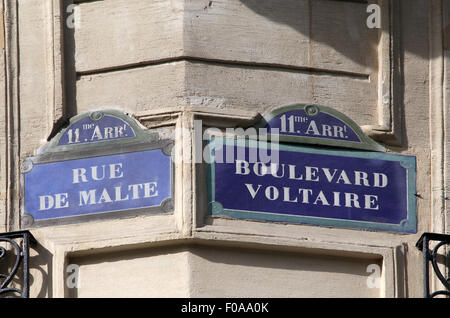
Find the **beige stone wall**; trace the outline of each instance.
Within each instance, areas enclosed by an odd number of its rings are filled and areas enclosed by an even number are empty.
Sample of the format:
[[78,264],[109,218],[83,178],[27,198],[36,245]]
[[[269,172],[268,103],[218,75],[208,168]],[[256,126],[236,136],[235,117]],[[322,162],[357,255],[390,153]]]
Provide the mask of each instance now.
[[[418,234],[401,234],[239,220],[206,215],[204,168],[186,161],[175,166],[175,209],[173,214],[144,216],[31,229],[39,244],[32,252],[32,297],[306,297],[422,297],[422,256],[414,246],[421,233],[450,231],[445,197],[447,190],[447,87],[450,9],[444,0],[347,1],[327,0],[127,0],[75,1],[80,16],[79,25],[74,30],[66,26],[68,0],[5,0],[4,26],[6,35],[0,62],[0,94],[2,110],[0,140],[0,220],[0,231],[18,230],[20,225],[19,167],[24,158],[35,154],[35,150],[44,144],[60,119],[95,109],[115,108],[134,115],[148,128],[168,127],[179,146],[177,156],[191,160],[195,147],[192,136],[174,132],[177,127],[192,132],[193,118],[203,119],[205,125],[218,126],[251,125],[257,115],[291,103],[314,103],[332,107],[352,118],[366,133],[387,146],[389,152],[417,156],[417,192]],[[366,25],[368,3],[380,4],[382,29],[369,29]],[[66,287],[67,267],[70,263],[80,265],[80,287],[76,291]],[[381,288],[367,288],[369,264],[379,265],[381,269]],[[123,277],[125,271],[132,272],[131,276]]]

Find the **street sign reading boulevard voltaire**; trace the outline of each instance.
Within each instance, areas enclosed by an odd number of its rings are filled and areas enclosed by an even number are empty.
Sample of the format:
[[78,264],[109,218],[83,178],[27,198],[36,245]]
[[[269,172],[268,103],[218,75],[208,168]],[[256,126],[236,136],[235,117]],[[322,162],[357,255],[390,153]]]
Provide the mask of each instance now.
[[133,215],[140,213],[163,213],[171,211],[173,198],[172,163],[170,152],[172,142],[167,140],[159,140],[157,134],[150,133],[140,127],[131,117],[114,110],[85,113],[72,118],[69,125],[59,133],[46,145],[38,150],[38,156],[26,159],[22,166],[22,223],[24,227],[77,221],[84,218]]
[[[416,157],[378,152],[384,148],[368,138],[354,122],[330,108],[314,105],[294,105],[271,112],[257,127],[264,127],[271,133],[276,132],[283,143],[274,148],[272,143],[254,140],[240,141],[232,139],[213,138],[208,145],[211,157],[207,175],[209,210],[210,215],[225,215],[233,218],[298,223],[335,227],[341,227],[409,233],[417,233],[416,202]],[[278,155],[275,161],[267,161],[267,153],[275,150]],[[348,148],[353,145],[356,150],[331,148],[330,145]],[[328,147],[301,145],[297,143],[324,145]],[[222,160],[234,156],[234,161]],[[370,149],[376,151],[364,151],[360,149]]]

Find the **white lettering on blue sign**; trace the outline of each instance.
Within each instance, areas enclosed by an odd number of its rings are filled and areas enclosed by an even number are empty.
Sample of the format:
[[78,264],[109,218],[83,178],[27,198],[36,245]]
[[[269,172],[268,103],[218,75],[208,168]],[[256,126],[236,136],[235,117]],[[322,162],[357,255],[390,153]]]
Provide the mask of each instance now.
[[281,135],[299,136],[321,138],[346,141],[359,142],[361,141],[353,129],[341,120],[329,114],[322,112],[311,117],[307,115],[306,111],[299,109],[295,109],[284,113],[273,118],[265,128],[268,128],[270,133],[275,129],[277,129]]
[[135,137],[135,133],[129,124],[125,123],[122,119],[111,115],[105,115],[98,121],[94,121],[89,117],[82,119],[70,126],[60,139],[59,145],[68,145],[90,143]]
[[33,169],[25,175],[25,212],[33,216],[34,220],[40,220],[72,216],[134,209],[157,206],[161,205],[164,200],[171,198],[171,158],[162,153],[161,149],[137,152],[58,162],[38,164],[34,165]]
[[[320,167],[288,165],[272,163],[268,166],[263,163],[258,162],[251,164],[244,160],[236,160],[236,164],[235,175],[249,175],[253,173],[256,176],[261,177],[269,174],[276,178],[286,178],[292,180],[301,180],[313,182],[323,182],[380,188],[385,188],[388,184],[388,176],[380,172],[369,172],[359,171],[347,172],[343,170]],[[252,200],[258,199],[262,195],[270,201],[281,200],[285,202],[300,202],[306,204],[322,205],[338,207],[343,206],[353,208],[372,210],[379,210],[378,195],[368,194],[364,194],[362,198],[358,194],[352,193],[331,192],[315,191],[306,188],[276,187],[272,185],[264,186],[261,184],[246,183],[245,185]],[[262,192],[259,192],[263,186]]]
[[[103,188],[102,190],[98,189],[91,189],[79,191],[79,206],[90,205],[131,200],[136,200],[142,198],[149,198],[158,196],[157,186],[157,182],[146,182],[148,183],[131,184],[127,186],[117,186],[112,189]],[[73,173],[73,185],[82,182],[101,181],[107,179],[115,179],[124,177],[121,163],[108,164],[108,168],[103,164],[99,170],[99,166],[93,166],[89,169],[83,168],[78,168],[72,169]],[[39,211],[53,209],[69,208],[68,193],[59,193],[52,195],[43,195],[39,196]]]

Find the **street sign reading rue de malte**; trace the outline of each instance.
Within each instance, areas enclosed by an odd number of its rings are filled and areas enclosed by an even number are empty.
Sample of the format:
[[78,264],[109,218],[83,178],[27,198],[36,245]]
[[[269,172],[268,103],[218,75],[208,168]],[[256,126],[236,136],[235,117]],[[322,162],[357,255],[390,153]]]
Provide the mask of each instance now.
[[[264,117],[263,121],[255,127],[264,128],[268,135],[279,137],[280,144],[251,139],[245,141],[231,138],[212,138],[208,145],[210,152],[210,163],[208,167],[208,189],[209,213],[214,216],[225,215],[232,218],[306,224],[325,226],[407,233],[417,233],[416,202],[416,159],[412,156],[385,153],[383,147],[366,136],[356,124],[347,117],[330,108],[316,105],[297,104],[278,109]],[[232,161],[223,159],[234,157]]]
[[170,212],[172,208],[173,193],[171,149],[172,142],[167,140],[159,140],[157,136],[141,128],[131,117],[115,110],[90,112],[73,117],[69,125],[58,134],[45,146],[39,149],[37,156],[25,160],[22,166],[22,223],[24,227],[44,225],[79,220],[84,218],[131,215],[138,213],[163,213]]

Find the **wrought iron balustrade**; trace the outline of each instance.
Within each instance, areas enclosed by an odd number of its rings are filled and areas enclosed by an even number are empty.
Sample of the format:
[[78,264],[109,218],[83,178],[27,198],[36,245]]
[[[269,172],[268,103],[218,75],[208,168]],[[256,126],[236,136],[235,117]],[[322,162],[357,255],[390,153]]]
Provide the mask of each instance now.
[[[450,277],[445,278],[438,266],[438,253],[439,249],[446,245],[450,247],[450,235],[434,233],[424,232],[416,244],[416,247],[423,252],[424,274],[424,298],[431,298],[435,297],[439,295],[443,295],[450,296]],[[434,273],[446,289],[438,290],[434,292],[430,293],[430,263]],[[446,257],[447,261],[447,265],[450,264],[450,255],[447,254]],[[437,242],[433,248],[430,248],[430,242]]]
[[[18,231],[16,232],[0,233],[0,270],[8,272],[6,273],[0,272],[0,298],[10,298],[14,297],[29,298],[29,245],[37,242],[29,231]],[[11,286],[14,279],[19,279],[23,278],[22,289],[19,289]],[[12,268],[7,260],[13,258]]]

